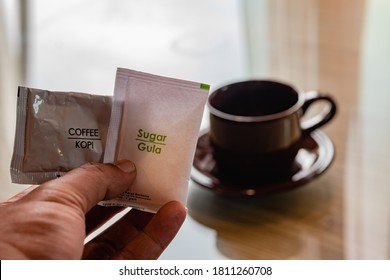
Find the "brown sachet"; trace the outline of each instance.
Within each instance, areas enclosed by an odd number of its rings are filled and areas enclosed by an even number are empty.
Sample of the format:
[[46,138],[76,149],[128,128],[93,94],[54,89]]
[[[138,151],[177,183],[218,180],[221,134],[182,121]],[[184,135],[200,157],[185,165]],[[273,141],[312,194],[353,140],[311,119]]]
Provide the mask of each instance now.
[[62,92],[22,87],[18,87],[17,118],[13,156],[10,169],[12,182],[23,184],[38,184],[61,176],[68,171],[87,162],[103,162],[106,139],[110,119],[112,96],[107,96],[73,92]]

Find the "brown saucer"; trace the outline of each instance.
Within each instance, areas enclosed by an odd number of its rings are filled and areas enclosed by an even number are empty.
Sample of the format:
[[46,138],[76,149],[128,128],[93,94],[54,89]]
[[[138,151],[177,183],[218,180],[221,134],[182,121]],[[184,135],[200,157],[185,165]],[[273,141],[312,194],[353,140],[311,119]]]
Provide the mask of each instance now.
[[302,141],[302,145],[295,159],[295,168],[287,177],[274,179],[256,183],[250,182],[244,177],[240,183],[234,183],[225,181],[218,176],[218,166],[213,156],[212,149],[209,143],[209,137],[208,130],[202,131],[197,144],[193,165],[191,172],[191,179],[201,186],[221,194],[241,196],[259,196],[282,191],[291,190],[307,183],[320,175],[329,167],[333,160],[334,156],[334,148],[333,144],[326,134],[317,129]]

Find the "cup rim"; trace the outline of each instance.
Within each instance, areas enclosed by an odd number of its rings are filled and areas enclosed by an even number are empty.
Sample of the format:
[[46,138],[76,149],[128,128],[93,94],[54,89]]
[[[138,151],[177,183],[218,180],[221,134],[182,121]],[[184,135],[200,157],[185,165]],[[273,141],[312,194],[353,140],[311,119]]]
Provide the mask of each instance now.
[[[210,113],[211,114],[220,118],[232,121],[239,122],[249,122],[247,123],[268,121],[280,119],[290,115],[294,113],[300,109],[304,102],[304,97],[302,93],[290,84],[274,80],[266,79],[263,80],[259,79],[252,79],[250,80],[246,80],[230,83],[218,88],[211,93],[207,101],[207,103]],[[252,82],[271,83],[286,86],[294,91],[298,97],[296,103],[289,108],[283,111],[272,114],[260,116],[250,116],[236,115],[224,112],[219,110],[212,105],[211,106],[210,100],[223,89],[233,85],[248,83]]]

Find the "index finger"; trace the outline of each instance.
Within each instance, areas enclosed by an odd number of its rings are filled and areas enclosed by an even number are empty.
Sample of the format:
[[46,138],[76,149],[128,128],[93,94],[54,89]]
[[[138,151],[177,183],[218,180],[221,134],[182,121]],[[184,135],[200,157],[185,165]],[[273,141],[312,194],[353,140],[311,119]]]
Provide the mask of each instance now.
[[114,198],[128,189],[134,181],[136,174],[136,169],[133,162],[126,160],[120,160],[113,164],[89,163],[83,165],[69,172],[62,177],[54,180],[48,181],[32,192],[30,198],[34,197],[36,199],[48,201],[57,202],[63,204],[74,206],[82,210],[85,215],[92,207],[102,200]]

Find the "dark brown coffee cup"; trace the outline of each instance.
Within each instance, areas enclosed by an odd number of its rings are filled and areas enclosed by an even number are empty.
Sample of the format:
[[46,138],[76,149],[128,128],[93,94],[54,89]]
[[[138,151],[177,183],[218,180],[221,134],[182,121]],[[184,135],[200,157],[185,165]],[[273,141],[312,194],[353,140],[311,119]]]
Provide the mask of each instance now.
[[[302,139],[331,120],[336,112],[336,105],[334,99],[329,95],[318,92],[303,93],[288,84],[267,80],[249,80],[226,85],[212,92],[208,100],[208,105],[210,112],[210,140],[217,166],[219,175],[223,178],[234,180],[241,180],[244,175],[247,180],[251,178],[255,181],[283,176],[288,176],[289,173],[293,172],[295,159]],[[303,117],[311,105],[320,101],[327,103],[326,109],[303,121]]]

